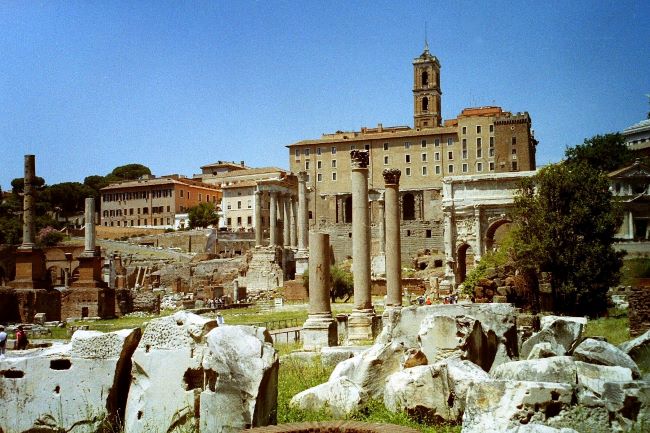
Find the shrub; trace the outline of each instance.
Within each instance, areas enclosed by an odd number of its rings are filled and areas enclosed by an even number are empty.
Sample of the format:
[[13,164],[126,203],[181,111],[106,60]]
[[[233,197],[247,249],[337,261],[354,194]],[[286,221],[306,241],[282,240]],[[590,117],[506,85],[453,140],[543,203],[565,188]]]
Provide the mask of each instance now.
[[37,236],[36,240],[39,245],[50,246],[56,245],[65,239],[65,235],[54,228],[49,226],[40,230]]

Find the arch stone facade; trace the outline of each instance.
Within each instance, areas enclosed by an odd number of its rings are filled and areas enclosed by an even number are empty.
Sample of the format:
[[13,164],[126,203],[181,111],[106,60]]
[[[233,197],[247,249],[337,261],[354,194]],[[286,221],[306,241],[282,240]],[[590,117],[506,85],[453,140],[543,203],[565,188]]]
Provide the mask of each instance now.
[[455,176],[443,179],[442,203],[444,224],[443,233],[446,266],[445,271],[445,278],[448,283],[454,286],[464,281],[464,264],[459,264],[460,259],[464,260],[465,253],[470,247],[474,257],[474,261],[478,262],[483,255],[492,248],[494,233],[498,227],[505,223],[512,222],[509,215],[514,203],[514,198],[522,179],[533,176],[536,171],[497,173],[483,175]]

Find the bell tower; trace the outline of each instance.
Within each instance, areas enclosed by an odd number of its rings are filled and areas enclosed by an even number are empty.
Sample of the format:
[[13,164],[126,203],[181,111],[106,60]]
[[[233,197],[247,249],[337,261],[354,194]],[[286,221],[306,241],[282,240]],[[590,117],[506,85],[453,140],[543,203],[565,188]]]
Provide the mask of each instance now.
[[414,127],[417,129],[423,129],[437,127],[442,125],[441,108],[440,69],[440,64],[437,58],[431,55],[429,51],[428,42],[425,42],[425,47],[423,53],[413,61],[414,84],[413,88],[414,106]]

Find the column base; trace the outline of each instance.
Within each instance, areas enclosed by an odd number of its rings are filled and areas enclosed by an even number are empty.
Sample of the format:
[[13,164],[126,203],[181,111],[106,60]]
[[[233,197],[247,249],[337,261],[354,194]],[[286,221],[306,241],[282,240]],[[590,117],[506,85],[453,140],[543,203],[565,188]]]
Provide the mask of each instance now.
[[305,322],[301,331],[301,338],[303,342],[303,350],[317,350],[323,347],[330,347],[338,345],[338,335],[336,322],[330,313],[323,313],[319,314],[309,314],[308,318]]
[[294,254],[295,262],[295,275],[303,275],[308,268],[309,254],[308,250],[299,250]]
[[366,310],[353,310],[348,320],[348,342],[351,344],[370,341],[374,341],[375,337],[378,335],[381,328],[381,317],[376,315],[373,308]]

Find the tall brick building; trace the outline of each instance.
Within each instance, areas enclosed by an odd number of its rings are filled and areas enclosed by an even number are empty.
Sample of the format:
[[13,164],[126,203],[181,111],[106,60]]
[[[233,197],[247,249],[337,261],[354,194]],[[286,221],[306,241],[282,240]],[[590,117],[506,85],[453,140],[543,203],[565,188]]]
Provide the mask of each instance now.
[[[403,259],[412,256],[418,248],[442,250],[441,201],[442,179],[448,176],[535,170],[536,141],[531,128],[531,119],[528,113],[511,113],[497,106],[466,108],[455,118],[442,121],[441,112],[440,61],[425,47],[424,52],[413,61],[413,128],[406,126],[384,127],[381,123],[375,128],[362,127],[360,131],[340,131],[323,135],[318,139],[304,140],[288,145],[290,172],[307,171],[310,190],[309,212],[311,225],[330,232],[335,252],[339,249],[341,256],[348,249],[351,214],[350,149],[365,149],[369,151],[369,186],[373,200],[384,186],[382,172],[385,168],[399,168],[402,174],[400,182],[403,237]],[[372,217],[378,218],[377,205],[372,205]]]

